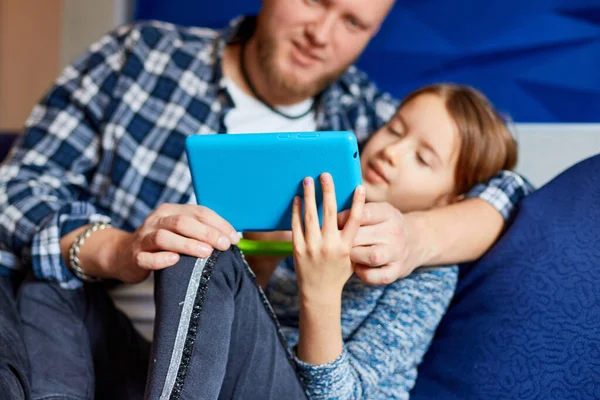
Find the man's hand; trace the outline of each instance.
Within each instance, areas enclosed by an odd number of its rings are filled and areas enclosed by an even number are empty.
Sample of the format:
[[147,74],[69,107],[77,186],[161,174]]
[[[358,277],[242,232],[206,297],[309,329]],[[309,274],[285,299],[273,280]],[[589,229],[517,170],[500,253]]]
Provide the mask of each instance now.
[[[356,263],[356,274],[368,284],[386,284],[407,276],[420,266],[442,265],[462,263],[478,259],[496,242],[504,227],[504,218],[489,202],[476,198],[472,198],[449,205],[425,211],[419,211],[403,214],[387,203],[366,203],[361,224],[351,255],[352,261]],[[348,210],[338,215],[338,224],[343,227],[348,217]]]
[[179,253],[202,258],[209,257],[214,249],[227,250],[231,245],[239,243],[239,236],[233,227],[213,211],[205,207],[195,205],[163,204],[150,214],[139,228],[118,246],[116,254],[116,262],[119,279],[125,282],[138,282],[146,278],[150,271],[162,269],[172,266],[179,260]]
[[[361,225],[356,236],[350,258],[355,265],[355,273],[365,282],[378,285],[387,284],[409,275],[427,259],[430,250],[423,246],[423,242],[419,236],[419,230],[415,228],[418,220],[402,213],[388,203],[365,203],[361,221]],[[338,215],[338,223],[340,227],[344,226],[349,216],[349,209]]]
[[[137,283],[146,279],[151,271],[167,268],[177,263],[181,254],[204,258],[210,256],[213,249],[226,250],[232,245],[239,243],[239,236],[230,224],[210,209],[195,205],[163,204],[150,214],[135,232],[130,233],[114,228],[96,232],[87,239],[81,249],[79,256],[82,268],[87,275],[116,279],[129,283]],[[87,227],[83,227],[61,238],[60,244],[63,257],[68,264],[69,250],[73,240]]]

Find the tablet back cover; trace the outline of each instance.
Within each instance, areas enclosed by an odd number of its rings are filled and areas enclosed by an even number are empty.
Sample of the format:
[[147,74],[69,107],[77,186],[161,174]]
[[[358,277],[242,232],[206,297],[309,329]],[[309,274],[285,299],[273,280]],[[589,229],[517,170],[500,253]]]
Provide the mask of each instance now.
[[358,150],[355,136],[352,132],[337,131],[333,132],[320,132],[194,135],[187,138],[186,147],[195,192],[198,203],[213,210],[227,220],[239,231],[291,230],[291,208],[294,195],[302,196],[302,180],[309,175],[315,179],[320,219],[321,215],[322,194],[319,179],[321,173],[328,172],[332,175],[335,185],[338,211],[350,208],[353,193],[357,185],[362,183]]

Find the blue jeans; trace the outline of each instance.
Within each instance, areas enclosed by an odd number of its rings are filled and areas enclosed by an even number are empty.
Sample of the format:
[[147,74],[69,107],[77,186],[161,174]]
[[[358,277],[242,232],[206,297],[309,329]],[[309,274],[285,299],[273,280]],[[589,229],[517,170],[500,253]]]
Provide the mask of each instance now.
[[102,285],[88,285],[76,290],[66,290],[53,283],[32,280],[22,283],[18,296],[18,306],[23,324],[24,338],[31,366],[31,394],[33,399],[133,399],[143,397],[150,350],[150,344],[135,329],[127,317],[117,309]]
[[29,361],[26,352],[24,343],[22,339],[23,333],[15,302],[15,286],[12,278],[5,276],[0,276],[0,394],[3,399],[29,399]]
[[52,284],[26,281],[20,292],[20,310],[24,322],[25,336],[32,365],[32,390],[35,398],[54,397],[72,399],[109,398],[190,399],[306,399],[303,388],[296,374],[295,367],[271,309],[237,248],[224,252],[215,252],[208,260],[182,256],[178,264],[155,274],[155,299],[157,311],[152,349],[136,332],[127,318],[117,310],[101,285],[86,285],[82,289],[71,291],[63,290]]

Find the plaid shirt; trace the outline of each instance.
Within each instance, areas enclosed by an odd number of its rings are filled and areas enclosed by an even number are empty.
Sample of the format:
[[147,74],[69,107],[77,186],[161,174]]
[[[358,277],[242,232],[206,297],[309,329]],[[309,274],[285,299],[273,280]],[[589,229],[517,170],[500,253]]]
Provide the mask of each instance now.
[[[61,257],[59,241],[66,234],[89,223],[104,221],[124,230],[134,231],[160,203],[188,203],[194,199],[183,142],[188,135],[226,132],[224,117],[234,105],[226,90],[221,70],[221,61],[225,45],[240,36],[251,20],[235,21],[223,32],[197,28],[184,28],[162,23],[148,23],[125,26],[103,37],[72,65],[65,69],[51,90],[35,108],[26,123],[25,130],[5,164],[0,167],[0,265],[5,271],[31,265],[38,278],[59,281],[64,288],[77,288],[81,283],[68,269]],[[318,130],[348,130],[356,133],[359,142],[363,142],[393,115],[399,103],[381,91],[362,73],[352,66],[339,80],[324,91],[316,111]],[[521,177],[511,172],[502,172],[486,184],[476,187],[469,195],[488,200],[507,219],[529,188]]]

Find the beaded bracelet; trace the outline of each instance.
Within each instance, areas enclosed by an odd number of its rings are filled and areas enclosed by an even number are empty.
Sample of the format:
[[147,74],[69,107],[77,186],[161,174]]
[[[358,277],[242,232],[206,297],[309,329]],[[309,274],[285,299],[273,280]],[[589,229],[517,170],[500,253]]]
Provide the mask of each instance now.
[[92,233],[108,228],[110,225],[104,222],[96,222],[85,230],[79,235],[75,239],[69,250],[70,269],[76,277],[85,282],[98,282],[102,280],[101,278],[88,275],[82,270],[79,258],[80,250],[86,239],[88,239]]

